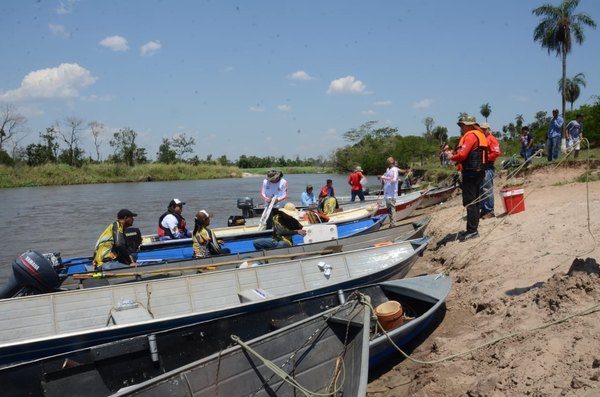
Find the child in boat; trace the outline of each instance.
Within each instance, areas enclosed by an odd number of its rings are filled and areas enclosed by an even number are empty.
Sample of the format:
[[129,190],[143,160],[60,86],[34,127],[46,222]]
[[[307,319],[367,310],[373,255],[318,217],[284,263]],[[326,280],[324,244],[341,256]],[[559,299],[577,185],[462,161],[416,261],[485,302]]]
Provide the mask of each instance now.
[[193,234],[193,258],[202,258],[214,255],[230,254],[230,250],[221,246],[225,242],[217,239],[208,227],[210,224],[210,214],[205,210],[200,210],[195,217],[195,226]]

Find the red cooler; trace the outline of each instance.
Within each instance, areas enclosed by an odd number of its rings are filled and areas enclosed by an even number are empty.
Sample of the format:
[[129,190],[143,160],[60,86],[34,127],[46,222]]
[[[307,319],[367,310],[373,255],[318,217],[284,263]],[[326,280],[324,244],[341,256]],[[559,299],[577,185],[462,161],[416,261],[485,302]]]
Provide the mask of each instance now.
[[505,211],[509,215],[525,211],[524,189],[521,187],[514,187],[512,188],[505,188],[500,190],[500,195],[502,196],[504,205]]

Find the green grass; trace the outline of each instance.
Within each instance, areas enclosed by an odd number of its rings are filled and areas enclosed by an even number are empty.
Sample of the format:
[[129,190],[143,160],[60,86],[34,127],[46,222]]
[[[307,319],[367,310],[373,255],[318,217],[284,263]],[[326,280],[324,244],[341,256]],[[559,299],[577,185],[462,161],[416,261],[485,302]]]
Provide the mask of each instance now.
[[130,167],[123,164],[104,163],[100,164],[86,164],[79,168],[61,164],[48,164],[36,167],[20,166],[12,167],[0,166],[0,188],[39,186],[108,183],[164,181],[181,180],[236,178],[241,177],[242,171],[236,167],[215,165],[194,165],[182,163],[169,165],[165,164],[147,164]]

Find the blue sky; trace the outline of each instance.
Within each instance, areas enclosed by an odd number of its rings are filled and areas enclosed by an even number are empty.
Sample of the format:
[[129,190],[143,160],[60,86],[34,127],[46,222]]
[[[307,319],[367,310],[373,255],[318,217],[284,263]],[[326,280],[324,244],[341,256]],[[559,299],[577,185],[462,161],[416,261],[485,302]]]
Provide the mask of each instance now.
[[[183,133],[196,139],[195,152],[200,158],[226,156],[234,161],[241,155],[303,157],[328,156],[334,149],[346,145],[341,134],[370,120],[379,120],[378,126],[397,127],[402,135],[422,134],[427,116],[457,136],[456,118],[461,111],[479,115],[480,106],[487,101],[493,109],[489,121],[496,131],[522,113],[526,123],[533,121],[536,111],[561,107],[557,84],[561,74],[560,59],[533,43],[533,30],[539,20],[530,11],[546,1],[507,0],[503,1],[391,1],[229,1],[3,0],[0,6],[0,50],[3,55],[0,77],[0,105],[13,104],[28,120],[20,145],[38,141],[38,133],[70,116],[103,124],[101,151],[104,159],[112,151],[107,142],[114,131],[128,126],[138,132],[138,142],[153,159],[162,140]],[[575,105],[593,102],[592,95],[600,95],[600,29],[587,29],[583,46],[576,45],[568,59],[568,77],[584,72],[587,84]],[[600,1],[582,0],[578,9],[600,22]],[[81,146],[90,154],[94,151],[90,132],[81,132]]]

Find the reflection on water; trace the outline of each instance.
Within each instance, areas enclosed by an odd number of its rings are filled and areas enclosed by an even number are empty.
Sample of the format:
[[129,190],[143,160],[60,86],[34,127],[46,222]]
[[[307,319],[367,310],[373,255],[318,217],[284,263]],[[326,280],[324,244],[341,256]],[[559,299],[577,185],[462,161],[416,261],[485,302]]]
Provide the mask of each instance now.
[[[0,241],[0,283],[4,284],[4,279],[9,273],[12,260],[21,253],[29,249],[45,252],[60,252],[64,258],[91,255],[98,236],[107,225],[114,220],[119,209],[127,207],[138,214],[134,226],[140,228],[143,234],[156,233],[158,217],[165,211],[170,200],[176,197],[186,202],[183,215],[192,227],[195,212],[205,208],[215,215],[211,223],[213,227],[226,226],[228,216],[242,214],[236,207],[238,197],[253,197],[256,205],[259,201],[259,194],[263,176],[249,178],[187,181],[110,184],[0,189],[0,217],[4,222],[4,235]],[[314,174],[285,175],[289,185],[289,199],[298,203],[307,183],[314,185],[316,194],[327,178],[333,179],[337,196],[348,196],[350,191],[346,175]]]

